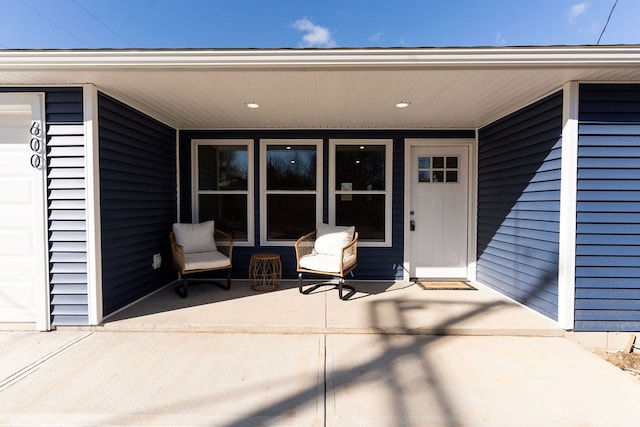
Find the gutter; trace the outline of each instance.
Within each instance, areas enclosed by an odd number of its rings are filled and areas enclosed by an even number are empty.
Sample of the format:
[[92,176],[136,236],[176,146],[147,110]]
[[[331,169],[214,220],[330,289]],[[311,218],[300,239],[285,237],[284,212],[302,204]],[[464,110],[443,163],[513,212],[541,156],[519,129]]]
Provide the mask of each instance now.
[[279,69],[298,70],[302,69],[351,68],[447,68],[553,67],[630,66],[640,65],[640,45],[610,46],[493,48],[405,48],[375,49],[298,49],[208,50],[204,49],[166,50],[127,49],[119,50],[0,50],[0,68],[6,71],[25,70],[58,70],[83,68],[93,70],[178,69]]

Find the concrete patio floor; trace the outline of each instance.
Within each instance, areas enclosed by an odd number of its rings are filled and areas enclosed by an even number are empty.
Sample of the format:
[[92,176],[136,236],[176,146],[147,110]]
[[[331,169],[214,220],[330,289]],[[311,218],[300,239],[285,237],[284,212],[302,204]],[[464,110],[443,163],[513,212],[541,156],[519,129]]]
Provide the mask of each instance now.
[[280,290],[272,292],[253,292],[248,282],[234,281],[231,290],[225,291],[206,283],[190,284],[188,298],[182,299],[177,296],[173,286],[169,286],[128,308],[106,319],[102,327],[108,330],[143,331],[147,330],[271,333],[368,333],[482,335],[561,336],[565,333],[556,324],[487,288],[474,284],[475,290],[426,290],[412,282],[352,282],[358,292],[347,301],[339,300],[337,291],[331,286],[321,288],[309,295],[300,295],[295,281],[283,282]]
[[640,401],[640,382],[567,339],[554,324],[487,289],[472,291],[425,291],[410,283],[355,284],[361,290],[353,301],[338,301],[336,290],[301,296],[289,283],[279,292],[261,293],[250,291],[248,284],[236,283],[229,293],[207,285],[192,286],[188,299],[182,300],[169,287],[113,316],[97,328],[60,328],[54,332],[0,331],[0,425],[110,426],[119,425],[206,426],[606,426],[628,425]]

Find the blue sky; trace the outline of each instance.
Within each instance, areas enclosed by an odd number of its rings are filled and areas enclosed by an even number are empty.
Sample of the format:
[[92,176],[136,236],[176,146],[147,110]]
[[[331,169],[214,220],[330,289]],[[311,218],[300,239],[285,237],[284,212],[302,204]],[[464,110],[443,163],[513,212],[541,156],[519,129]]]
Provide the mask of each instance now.
[[[49,48],[234,48],[371,47],[585,45],[596,44],[616,0],[358,0],[350,1],[256,0],[0,0],[0,49]],[[640,0],[618,0],[600,44],[640,44]]]

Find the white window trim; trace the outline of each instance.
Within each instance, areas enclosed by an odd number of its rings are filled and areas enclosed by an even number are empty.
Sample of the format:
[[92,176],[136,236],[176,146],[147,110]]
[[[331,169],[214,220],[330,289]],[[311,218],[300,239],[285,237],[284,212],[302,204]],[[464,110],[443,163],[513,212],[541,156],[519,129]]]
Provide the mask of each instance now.
[[260,157],[261,161],[260,176],[260,246],[293,246],[296,240],[287,240],[269,241],[267,238],[267,211],[266,206],[267,194],[300,194],[305,191],[276,190],[267,190],[267,146],[272,145],[288,145],[292,146],[301,145],[315,145],[317,150],[316,167],[316,191],[307,191],[306,194],[316,194],[316,223],[322,222],[323,213],[323,139],[264,139],[260,141]]
[[205,191],[201,194],[247,194],[247,241],[234,241],[234,246],[244,246],[251,247],[255,245],[254,191],[254,139],[191,139],[192,189],[192,223],[199,222],[198,214],[199,212],[199,199],[198,195],[200,194],[198,182],[199,173],[198,166],[198,147],[201,145],[226,146],[247,146],[248,168],[247,175],[248,183],[247,190],[215,191]]
[[[328,182],[329,188],[328,196],[329,212],[329,223],[335,225],[336,209],[335,196],[341,194],[361,194],[372,195],[381,194],[385,195],[385,237],[383,242],[379,242],[362,240],[358,240],[358,246],[365,247],[392,247],[392,215],[393,163],[393,139],[331,139],[329,145],[329,178]],[[355,191],[343,192],[335,189],[336,180],[335,177],[336,145],[378,145],[385,146],[385,190],[359,191]]]

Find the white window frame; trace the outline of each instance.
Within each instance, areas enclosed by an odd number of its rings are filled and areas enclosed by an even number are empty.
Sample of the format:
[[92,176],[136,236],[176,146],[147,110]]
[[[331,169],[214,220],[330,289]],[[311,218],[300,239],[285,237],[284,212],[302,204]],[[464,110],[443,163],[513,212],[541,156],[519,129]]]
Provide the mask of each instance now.
[[[392,247],[392,226],[393,220],[392,216],[393,160],[393,139],[331,139],[329,143],[329,177],[328,181],[329,189],[328,195],[329,213],[329,220],[331,224],[335,224],[336,212],[336,195],[344,194],[385,195],[385,236],[384,241],[379,242],[375,241],[359,240],[357,246],[368,247]],[[385,146],[385,190],[370,190],[346,191],[336,190],[336,179],[335,175],[336,167],[336,147],[339,145],[378,145]]]
[[[199,222],[199,194],[246,194],[247,198],[247,241],[234,240],[234,246],[255,246],[254,191],[254,139],[191,139],[192,189],[192,222]],[[247,146],[247,179],[248,181],[247,190],[211,190],[203,191],[199,190],[199,174],[198,147],[202,145],[223,146]]]
[[[271,241],[267,239],[267,195],[276,194],[315,194],[316,198],[316,224],[322,222],[323,206],[323,139],[264,139],[260,141],[260,157],[261,161],[260,176],[260,242],[261,246],[293,246],[296,240],[283,240]],[[267,147],[271,145],[283,145],[287,146],[306,145],[312,145],[316,146],[316,191],[282,190],[267,190]]]

